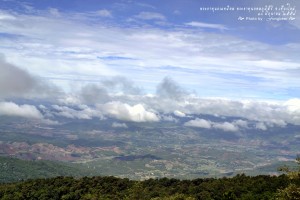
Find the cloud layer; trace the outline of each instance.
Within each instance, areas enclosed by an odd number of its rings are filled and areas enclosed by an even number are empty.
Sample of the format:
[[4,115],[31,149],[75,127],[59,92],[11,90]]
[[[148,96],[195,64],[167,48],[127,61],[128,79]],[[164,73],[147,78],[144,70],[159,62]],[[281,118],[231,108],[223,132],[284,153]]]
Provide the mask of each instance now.
[[227,122],[221,123],[212,122],[207,120],[203,119],[196,118],[195,120],[191,120],[187,122],[184,124],[185,126],[201,128],[210,129],[219,129],[228,132],[235,132],[239,131],[239,128],[235,125],[232,123]]
[[[34,10],[23,12],[11,12],[7,10],[0,11],[0,31],[5,34],[0,39],[2,45],[0,49],[6,56],[9,62],[35,74],[59,83],[64,89],[68,90],[78,83],[97,82],[99,77],[108,76],[122,76],[134,81],[141,85],[149,92],[153,93],[158,82],[167,75],[179,81],[191,91],[195,91],[203,96],[217,96],[235,98],[242,96],[246,98],[289,98],[296,97],[299,92],[299,55],[300,46],[298,42],[274,45],[254,40],[247,40],[238,36],[221,24],[212,24],[195,20],[173,24],[168,17],[161,13],[142,10],[126,17],[122,20],[112,14],[119,11],[104,8],[84,13],[72,11],[68,12],[62,12],[54,8],[46,10]],[[213,32],[205,30],[213,28]],[[142,45],[146,51],[140,50]],[[159,22],[159,27],[154,26]],[[169,83],[166,79],[165,86]],[[128,19],[136,19],[132,22]],[[128,26],[124,27],[125,21]],[[218,29],[225,31],[221,33]]]
[[35,89],[37,84],[37,80],[30,75],[29,73],[24,70],[18,68],[6,62],[5,62],[3,58],[0,58],[0,97],[12,96],[17,95],[21,95],[25,93],[28,93]]
[[[259,34],[261,30],[257,28],[256,39],[246,32],[251,30],[239,24],[208,23],[200,20],[202,18],[179,18],[187,15],[181,10],[163,12],[154,6],[132,2],[133,10],[124,4],[113,4],[95,8],[87,11],[69,10],[65,13],[62,9],[49,6],[44,9],[25,6],[20,2],[18,10],[8,9],[0,11],[0,50],[7,59],[0,58],[0,81],[1,115],[6,115],[36,118],[48,118],[54,120],[61,117],[88,120],[94,118],[103,119],[107,117],[122,121],[147,122],[171,121],[178,123],[182,120],[186,120],[186,126],[235,132],[240,130],[254,128],[267,131],[270,127],[283,127],[289,124],[300,125],[300,109],[299,90],[300,62],[299,58],[300,44],[295,38],[281,44],[269,42]],[[30,104],[21,105],[8,101],[9,98],[42,99],[48,103],[39,107]],[[297,21],[287,23],[287,38],[298,34]],[[209,115],[224,118],[222,122],[211,121],[201,118],[201,115]],[[279,29],[272,29],[279,24],[267,24],[271,31]],[[243,118],[235,121],[226,119],[233,116]],[[123,122],[111,126],[126,128]],[[57,89],[54,84],[60,87],[64,93]],[[244,37],[245,33],[250,39]]]
[[0,56],[0,98],[19,97],[38,97],[42,98],[49,97],[52,95],[58,96],[60,93],[59,89],[53,85],[34,76],[25,70],[15,66],[7,62],[6,62],[4,58]]
[[23,104],[25,105],[18,105],[12,102],[0,102],[0,116],[12,116],[28,118],[37,119],[42,119],[43,117],[43,116],[40,112],[35,106],[31,105]]
[[[216,116],[223,116],[228,117],[232,116],[244,118],[257,123],[253,126],[257,129],[264,130],[274,126],[283,127],[289,124],[300,125],[300,100],[296,98],[284,102],[268,101],[240,100],[233,100],[218,98],[200,98],[188,92],[170,77],[166,77],[156,86],[156,95],[144,95],[141,88],[136,86],[133,82],[123,77],[104,78],[95,83],[84,84],[73,92],[75,93],[54,96],[49,86],[44,84],[24,70],[18,68],[2,60],[0,65],[1,77],[1,82],[0,93],[3,98],[12,97],[20,97],[33,96],[45,98],[45,93],[54,97],[57,104],[53,104],[51,108],[40,106],[45,116],[33,105],[18,105],[12,102],[7,102],[3,101],[1,104],[1,115],[14,116],[33,118],[48,118],[55,121],[54,115],[74,119],[86,119],[111,117],[119,120],[137,122],[148,122],[169,121],[178,122],[178,120],[170,115],[182,118],[188,117],[190,115],[199,115],[206,114]],[[199,118],[195,118],[185,123],[184,126],[189,126],[210,129],[217,129],[232,132],[236,132],[243,127],[245,129],[250,128],[248,122],[243,120],[237,120],[233,122],[226,122],[218,123]]]
[[102,105],[97,106],[104,112],[104,113],[116,118],[117,119],[126,121],[141,122],[156,122],[160,120],[158,116],[154,113],[145,109],[143,105],[139,104],[138,104],[131,106],[125,103],[117,102],[109,102],[109,103]]

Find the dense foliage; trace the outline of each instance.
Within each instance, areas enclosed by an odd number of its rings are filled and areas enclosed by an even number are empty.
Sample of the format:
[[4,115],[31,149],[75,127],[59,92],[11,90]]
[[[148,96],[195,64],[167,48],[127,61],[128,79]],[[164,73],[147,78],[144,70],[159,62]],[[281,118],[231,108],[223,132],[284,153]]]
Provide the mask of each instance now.
[[[20,181],[13,183],[4,183],[0,184],[0,199],[68,199],[125,199],[130,200],[141,199],[158,200],[203,199],[208,200],[212,199],[221,200],[225,199],[264,200],[270,199],[283,200],[295,200],[300,199],[300,157],[297,158],[298,168],[282,167],[281,170],[287,175],[275,176],[271,176],[263,175],[251,177],[243,174],[230,178],[211,178],[188,180],[171,179],[167,178],[157,179],[151,179],[143,181],[137,181],[126,179],[117,178],[112,176],[107,177],[90,177],[76,178],[75,174],[81,177],[83,172],[76,168],[73,168],[63,163],[48,161],[27,161],[11,158],[0,157],[0,165],[1,169],[0,178],[3,182]],[[46,177],[57,176],[54,178],[48,178]],[[19,177],[21,181],[14,178]],[[29,178],[35,179],[25,180]]]
[[14,182],[28,179],[45,178],[61,176],[83,176],[88,174],[88,171],[74,165],[69,165],[65,163],[53,161],[47,161],[43,160],[37,161],[22,160],[14,158],[0,156],[0,183],[9,182]]
[[277,194],[276,197],[277,200],[299,200],[300,198],[300,158],[299,155],[296,159],[296,161],[298,164],[298,168],[294,170],[293,170],[289,167],[283,167],[279,170],[286,172],[290,180],[292,180],[290,184],[285,188],[284,189],[280,189]]
[[60,177],[45,179],[38,179],[15,183],[0,185],[0,198],[12,200],[15,199],[79,199],[126,199],[130,200],[139,199],[165,200],[178,199],[203,199],[207,200],[212,199],[220,200],[225,199],[243,199],[247,200],[254,199],[274,199],[278,190],[286,188],[292,181],[286,175],[276,176],[269,176],[263,175],[254,177],[250,177],[243,174],[230,178],[215,179],[211,178],[207,179],[183,180],[163,178],[161,179],[151,179],[143,181],[135,181],[127,179],[123,179],[114,177],[86,177],[78,179],[71,177]]

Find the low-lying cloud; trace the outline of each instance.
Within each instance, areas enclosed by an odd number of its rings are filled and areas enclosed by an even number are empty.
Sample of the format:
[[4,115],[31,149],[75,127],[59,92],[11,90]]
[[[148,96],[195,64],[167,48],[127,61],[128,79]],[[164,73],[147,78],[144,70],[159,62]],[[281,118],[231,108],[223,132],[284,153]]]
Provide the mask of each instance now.
[[169,77],[165,77],[160,84],[158,84],[157,88],[156,93],[160,98],[164,98],[176,100],[181,100],[185,98],[188,94],[189,93],[185,90],[172,79]]
[[23,104],[25,105],[18,105],[12,102],[0,102],[0,115],[7,116],[11,116],[28,118],[37,119],[42,119],[43,117],[43,116],[40,112],[35,106],[31,105]]
[[235,125],[233,123],[225,122],[222,123],[212,122],[208,120],[197,118],[193,120],[191,120],[189,121],[184,124],[185,126],[201,128],[208,129],[219,129],[228,132],[235,132],[239,131],[239,128]]
[[[248,122],[243,120],[236,120],[232,122],[211,122],[213,121],[197,118],[196,119],[188,121],[189,122],[184,123],[184,126],[200,128],[209,129],[218,129],[227,132],[237,132],[241,130],[239,129],[249,129]],[[256,124],[255,128],[258,129],[263,130],[267,130],[267,127],[261,122],[260,122]]]
[[143,105],[139,104],[138,104],[131,106],[129,104],[118,102],[110,102],[103,105],[98,105],[98,109],[99,108],[106,114],[117,119],[126,121],[141,122],[156,122],[160,120],[158,115],[153,112],[149,111],[146,110]]
[[186,117],[186,114],[180,111],[176,110],[175,110],[173,114],[178,117]]
[[87,106],[83,105],[76,109],[71,108],[66,106],[52,105],[52,109],[54,109],[54,113],[56,116],[60,116],[73,119],[91,119],[94,117],[103,118],[103,115],[97,110],[91,108]]
[[127,123],[120,123],[114,122],[112,125],[113,128],[127,128],[129,127],[125,124]]
[[208,121],[208,120],[196,118],[197,119],[191,120],[189,121],[184,124],[185,126],[194,127],[209,129],[212,127],[212,122]]
[[140,95],[141,93],[141,89],[134,84],[135,83],[131,81],[124,77],[118,76],[117,77],[113,77],[108,79],[99,80],[99,83],[90,83],[83,86],[81,88],[79,92],[78,97],[84,104],[97,104],[106,103],[114,100],[116,93],[120,97],[128,95]]
[[213,128],[218,129],[229,132],[235,132],[239,131],[239,128],[237,127],[233,124],[228,122],[223,122],[225,123],[215,123],[213,124]]
[[[233,100],[217,98],[201,98],[190,94],[171,78],[167,77],[162,80],[158,85],[155,95],[143,95],[143,91],[131,81],[123,77],[113,77],[101,80],[97,83],[90,83],[85,85],[74,93],[65,94],[65,97],[53,95],[50,91],[51,98],[57,98],[57,102],[50,108],[45,107],[39,111],[35,106],[27,105],[20,106],[11,102],[2,102],[2,106],[1,115],[24,116],[28,113],[28,117],[36,118],[40,118],[44,117],[55,120],[56,116],[64,117],[72,119],[86,119],[111,117],[119,120],[137,122],[148,122],[169,121],[178,122],[179,118],[190,117],[194,115],[210,115],[222,117],[228,117],[232,116],[244,118],[239,120],[223,122],[214,122],[204,119],[197,118],[189,121],[184,124],[186,126],[210,129],[217,129],[230,132],[236,132],[242,129],[248,129],[253,128],[265,131],[272,127],[284,127],[289,124],[300,125],[300,99],[295,98],[284,102],[256,101],[246,100]],[[42,87],[38,80],[25,71],[20,69],[1,60],[0,75],[0,97],[20,97],[33,94],[34,92],[41,91],[39,94],[50,92],[49,87]],[[11,81],[17,79],[19,81]]]
[[83,103],[87,104],[91,104],[102,103],[106,102],[110,100],[110,97],[106,88],[100,85],[94,84],[89,84],[82,87],[79,95]]
[[4,58],[0,56],[0,98],[21,97],[36,97],[40,98],[45,97],[51,97],[51,95],[57,96],[61,93],[56,87],[45,82],[41,80],[37,77],[35,77],[26,71],[16,66],[6,62]]
[[22,95],[22,94],[30,92],[35,89],[35,88],[37,84],[37,80],[28,73],[28,72],[8,63],[2,58],[0,56],[0,97],[9,97],[17,95]]

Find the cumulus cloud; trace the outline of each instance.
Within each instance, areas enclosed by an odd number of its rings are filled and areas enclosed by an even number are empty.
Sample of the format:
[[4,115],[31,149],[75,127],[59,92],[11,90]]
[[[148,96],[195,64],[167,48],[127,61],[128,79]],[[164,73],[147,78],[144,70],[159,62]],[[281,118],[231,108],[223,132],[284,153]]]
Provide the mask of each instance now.
[[71,108],[66,106],[55,105],[51,105],[54,110],[53,114],[55,115],[73,119],[91,119],[94,117],[98,117],[102,119],[103,117],[103,115],[97,110],[96,110],[84,105],[81,105],[80,108],[76,109]]
[[113,128],[127,128],[129,127],[125,124],[127,123],[120,123],[114,122],[112,125]]
[[283,104],[287,107],[288,111],[292,112],[296,112],[300,113],[300,99],[296,98],[292,98],[294,99],[290,99]]
[[39,105],[38,107],[40,111],[43,115],[44,117],[49,118],[53,118],[54,117],[52,112],[45,106],[43,105]]
[[32,91],[35,87],[37,83],[37,80],[28,73],[28,72],[8,63],[2,58],[0,58],[0,96],[12,96],[26,93]]
[[243,120],[235,120],[233,123],[233,124],[242,128],[247,128],[245,129],[249,128],[249,125],[247,121]]
[[0,102],[0,115],[9,116],[14,116],[28,118],[38,119],[42,119],[43,117],[43,116],[38,109],[34,106],[25,104],[23,105],[18,105],[12,102]]
[[237,132],[242,129],[246,130],[248,129],[252,129],[252,128],[265,131],[268,130],[269,127],[273,127],[277,126],[282,127],[286,126],[286,123],[283,121],[272,121],[274,122],[267,121],[269,122],[255,121],[257,122],[251,121],[250,122],[243,120],[235,120],[231,122],[213,122],[208,120],[197,118],[189,121],[184,124],[185,126],[201,128],[212,129],[217,129],[222,130],[228,132]]
[[267,130],[267,125],[266,127],[265,123],[261,122],[259,122],[255,124],[256,129],[262,130],[265,131]]
[[157,116],[154,112],[148,111],[146,110],[143,105],[139,104],[138,104],[131,106],[125,103],[117,102],[110,102],[102,105],[98,105],[98,106],[104,113],[116,118],[120,120],[138,122],[155,122],[160,120],[158,114]]
[[33,76],[26,71],[6,62],[3,57],[0,56],[0,97],[4,98],[7,97],[22,97],[29,96],[42,97],[49,96],[52,94],[59,94],[58,89],[51,85],[49,85],[37,78]]
[[232,123],[226,122],[220,123],[216,122],[212,122],[208,120],[197,118],[193,120],[188,121],[183,125],[187,126],[201,128],[210,129],[212,128],[230,132],[236,132],[240,129],[237,126]]
[[217,126],[218,127],[234,131],[236,128],[247,129],[253,127],[249,125],[249,121],[264,122],[266,127],[278,126],[283,127],[290,123],[291,124],[300,125],[299,105],[299,99],[292,99],[285,102],[260,101],[250,100],[234,100],[218,98],[206,98],[206,99],[190,95],[179,85],[170,78],[166,77],[157,85],[156,95],[138,95],[140,91],[131,83],[129,84],[134,88],[129,90],[135,95],[131,96],[124,92],[118,93],[122,95],[115,95],[109,94],[108,90],[113,93],[124,90],[122,88],[128,85],[125,80],[123,83],[114,83],[113,79],[107,79],[107,81],[103,81],[98,85],[88,85],[85,87],[84,102],[103,104],[113,101],[129,105],[136,105],[140,104],[161,113],[168,114],[173,114],[178,117],[182,117],[195,114],[205,114],[217,116],[232,116],[244,118],[243,119],[230,122],[233,126],[229,126],[228,124]]
[[178,117],[186,117],[186,114],[180,111],[176,110],[175,110],[173,114]]
[[[170,78],[165,78],[157,87],[157,97],[147,97],[137,96],[133,99],[129,99],[125,94],[140,94],[138,88],[122,78],[114,78],[102,81],[95,78],[104,75],[125,75],[139,81],[152,90],[153,83],[158,82],[162,74],[172,73],[175,78],[179,77],[186,84],[202,92],[203,97],[217,90],[217,94],[230,96],[231,90],[240,95],[240,91],[247,93],[245,97],[260,94],[280,94],[293,93],[289,90],[294,88],[295,93],[290,95],[296,96],[299,86],[299,44],[274,45],[244,40],[233,36],[202,31],[198,35],[188,27],[161,29],[145,27],[128,26],[126,29],[101,22],[91,25],[94,20],[95,12],[86,14],[82,13],[61,13],[56,9],[49,9],[51,16],[44,17],[40,9],[31,14],[9,10],[0,12],[0,19],[3,24],[0,28],[3,33],[10,36],[23,35],[18,40],[2,37],[0,50],[6,54],[10,61],[42,76],[51,75],[55,78],[66,81],[70,76],[72,83],[78,79],[87,78],[83,81],[99,82],[99,84],[88,85],[81,90],[79,95],[65,97],[66,105],[91,104],[106,103],[113,100],[123,102],[122,105],[141,105],[145,108],[151,108],[157,111],[176,115],[176,110],[186,114],[205,114],[223,116],[235,116],[254,121],[261,121],[267,128],[273,125],[284,126],[289,123],[300,125],[299,105],[300,99],[292,99],[284,103],[280,102],[275,103],[218,99],[189,98],[186,91]],[[0,62],[0,97],[13,97],[31,94],[42,95],[50,94],[50,90],[35,77],[26,71],[6,62],[1,57]],[[151,12],[140,12],[134,19],[166,21],[166,17],[159,13]],[[86,118],[94,115],[88,114],[84,115],[83,109],[71,109],[64,108],[56,112],[71,117],[78,113]],[[185,25],[203,28],[225,29],[221,24],[210,24],[193,21]],[[99,60],[98,56],[107,56],[107,54],[132,57],[137,59]],[[97,16],[106,17],[112,17],[109,10],[99,10]],[[231,123],[237,127],[248,127],[245,122],[237,121]],[[121,96],[112,98],[111,93],[124,93],[121,101]],[[147,51],[139,50],[142,43]],[[260,92],[253,92],[248,88],[255,88]],[[179,66],[172,68],[166,68],[162,66]],[[129,111],[133,106],[125,106]],[[160,73],[163,67],[166,73]],[[59,19],[59,15],[67,16]]]
[[178,121],[179,120],[170,115],[162,115],[161,117],[163,121],[175,122],[176,124]]
[[214,123],[213,126],[215,129],[220,129],[224,131],[232,132],[236,132],[240,129],[233,124],[228,122],[223,122],[225,123]]
[[289,123],[297,125],[300,125],[300,117],[299,113],[295,112],[290,112],[287,108],[286,103],[282,102],[255,101],[253,100],[240,100],[218,99],[216,98],[212,99],[190,98],[186,100],[184,105],[177,106],[187,114],[205,114],[221,116],[232,116],[241,117],[249,120],[266,122],[278,126],[284,126]]
[[204,119],[202,119],[196,118],[195,120],[191,120],[185,123],[184,125],[186,126],[195,127],[209,129],[212,127],[212,122],[208,121]]
[[[86,74],[90,75],[113,74],[111,73],[124,74],[150,82],[158,78],[158,69],[163,66],[180,66],[176,74],[197,90],[201,84],[203,92],[224,90],[218,93],[231,95],[229,91],[246,91],[249,96],[257,93],[246,89],[252,88],[258,84],[265,87],[257,87],[257,90],[267,91],[271,88],[283,92],[299,83],[295,71],[287,71],[286,69],[291,68],[298,71],[297,67],[299,62],[298,54],[299,50],[299,44],[293,44],[277,46],[251,41],[228,35],[213,34],[204,31],[194,32],[188,27],[160,29],[143,26],[136,28],[135,24],[131,24],[125,29],[111,24],[97,23],[90,26],[90,21],[95,20],[94,15],[79,13],[64,13],[65,19],[48,16],[42,16],[40,10],[36,10],[35,16],[6,10],[0,16],[15,16],[16,23],[5,23],[0,30],[6,34],[22,34],[24,37],[18,39],[18,43],[12,40],[1,46],[1,51],[6,52],[9,58],[19,65],[30,62],[33,66],[29,67],[40,75],[51,74],[57,78],[60,74],[78,77]],[[128,54],[138,60],[117,60],[118,64],[113,63],[109,60],[99,62],[97,55],[101,56],[107,52],[118,55]],[[165,19],[160,13],[142,12],[138,16],[144,19]],[[31,55],[24,58],[10,49],[22,47],[20,55]],[[108,11],[101,10],[102,15],[109,16]],[[144,46],[147,51],[140,51],[140,43]],[[198,22],[198,26],[209,26]],[[37,27],[32,30],[26,27]],[[15,26],[20,23],[24,26]],[[260,61],[273,61],[265,63]],[[273,84],[275,79],[278,84]],[[165,72],[171,73],[170,69]],[[286,62],[281,60],[291,60]],[[117,73],[118,69],[122,73]],[[140,72],[140,76],[135,75]],[[269,94],[274,93],[272,90]],[[195,25],[195,22],[190,24]]]
[[169,114],[173,114],[178,117],[182,117],[196,114],[197,115],[205,114],[209,115],[229,117],[232,116],[244,118],[243,119],[237,120],[231,122],[234,126],[243,129],[254,127],[249,125],[249,121],[258,121],[265,122],[268,127],[275,126],[283,127],[289,124],[300,125],[299,104],[298,105],[299,99],[292,99],[285,102],[248,100],[233,100],[222,98],[202,98],[194,95],[190,95],[175,82],[169,78],[165,78],[157,85],[156,95],[137,95],[132,98],[126,97],[126,95],[121,98],[115,98],[114,101],[121,101],[125,103],[147,105],[147,107],[155,110],[160,113]]
[[[17,104],[13,102],[8,102],[2,101],[4,102],[0,102],[0,116],[6,116],[19,117],[26,118],[32,120],[41,124],[53,125],[57,125],[60,123],[54,120],[45,118],[45,117],[52,117],[52,113],[48,116],[46,115],[49,113],[44,113],[44,110],[47,110],[46,106],[40,105],[38,110],[36,106],[26,104],[20,105]],[[42,112],[39,111],[42,110]]]
[[127,79],[127,78],[119,76],[115,77],[113,77],[104,79],[99,81],[99,83],[90,83],[85,85],[81,87],[80,91],[78,93],[78,98],[83,102],[81,103],[90,104],[96,104],[105,103],[111,101],[115,98],[121,98],[128,95],[136,95],[141,94],[141,89],[135,85],[132,81]]
[[83,103],[92,104],[107,102],[110,98],[110,97],[106,88],[100,85],[94,84],[88,84],[82,87],[79,95],[81,98],[83,102]]
[[159,85],[157,86],[156,93],[159,97],[164,98],[172,99],[176,100],[180,100],[184,98],[188,95],[188,92],[186,91],[181,87],[172,79],[169,77],[165,77]]
[[[64,13],[65,17],[59,19],[53,16],[42,16],[37,9],[35,15],[28,15],[15,12],[5,11],[5,15],[15,15],[16,23],[6,23],[1,30],[6,34],[22,34],[24,37],[18,39],[18,43],[14,45],[14,40],[6,40],[6,45],[1,45],[1,50],[15,63],[19,65],[31,64],[26,69],[31,69],[41,76],[50,74],[56,78],[62,75],[67,76],[82,77],[86,75],[104,75],[121,74],[145,81],[149,84],[158,80],[162,73],[158,74],[162,66],[180,66],[174,74],[195,89],[207,94],[216,91],[221,95],[226,94],[231,95],[229,91],[246,91],[249,96],[257,93],[246,89],[261,84],[265,84],[265,80],[278,80],[278,84],[268,81],[267,85],[259,85],[262,92],[272,89],[282,91],[297,85],[298,81],[295,73],[285,70],[291,68],[297,71],[299,45],[295,44],[276,46],[241,39],[233,36],[208,33],[200,30],[201,34],[197,34],[188,27],[161,29],[130,26],[125,29],[100,22],[90,27],[90,21],[95,20],[94,15],[79,13]],[[109,59],[99,61],[98,56],[105,56],[105,54],[128,55],[138,59],[113,61]],[[157,13],[142,12],[137,16],[148,19],[164,19]],[[28,56],[18,56],[9,49],[21,47],[19,51]],[[147,51],[140,51],[140,43],[144,46]],[[103,15],[109,15],[107,11],[102,10]],[[167,69],[165,73],[170,73],[172,69]],[[275,69],[276,63],[281,63]],[[23,26],[16,26],[16,24],[23,24]],[[36,29],[27,29],[34,26]],[[273,61],[265,63],[260,61]],[[294,64],[291,67],[288,63]],[[41,42],[40,38],[45,38]],[[78,26],[82,27],[79,31]],[[289,62],[281,60],[290,60]],[[252,81],[254,77],[256,81]],[[63,80],[66,82],[71,80]]]
[[[75,106],[76,105],[80,105],[82,101],[85,101],[81,99],[77,96],[71,94],[67,94],[58,99],[58,101],[60,104],[67,105],[71,105]],[[83,98],[85,97],[80,97]]]
[[134,82],[124,77],[120,76],[116,76],[109,79],[103,80],[101,84],[103,85],[103,87],[107,88],[107,90],[111,92],[115,92],[119,93],[120,92],[123,94],[130,94],[128,95],[135,94],[141,94],[141,88],[137,87]]

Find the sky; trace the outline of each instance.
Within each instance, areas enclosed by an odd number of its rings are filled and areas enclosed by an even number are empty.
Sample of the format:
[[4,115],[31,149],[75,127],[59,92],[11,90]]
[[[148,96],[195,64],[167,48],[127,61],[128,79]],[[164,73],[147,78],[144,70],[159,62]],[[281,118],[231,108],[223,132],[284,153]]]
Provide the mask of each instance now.
[[[295,0],[162,0],[50,0],[0,0],[0,104],[0,115],[7,115],[7,107],[15,107],[16,113],[31,110],[34,117],[46,119],[41,107],[27,104],[18,104],[11,99],[46,99],[53,102],[52,108],[62,115],[71,117],[81,114],[86,118],[112,116],[118,119],[137,121],[160,121],[164,117],[155,114],[161,112],[186,114],[198,113],[224,115],[236,115],[255,120],[259,120],[268,117],[280,124],[299,122],[300,74],[300,17],[297,11],[300,7],[299,1]],[[200,119],[195,119],[191,124],[198,122],[206,127],[213,127]],[[68,105],[76,105],[83,113],[72,111]],[[256,108],[261,108],[266,112],[262,115]],[[281,117],[272,117],[279,112]],[[249,116],[249,110],[253,111],[253,116]]]

